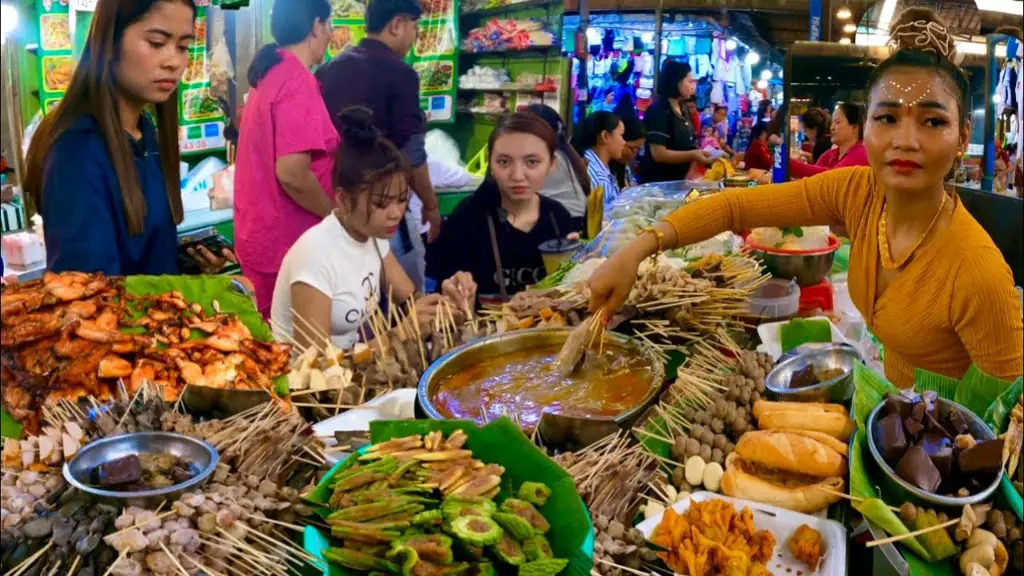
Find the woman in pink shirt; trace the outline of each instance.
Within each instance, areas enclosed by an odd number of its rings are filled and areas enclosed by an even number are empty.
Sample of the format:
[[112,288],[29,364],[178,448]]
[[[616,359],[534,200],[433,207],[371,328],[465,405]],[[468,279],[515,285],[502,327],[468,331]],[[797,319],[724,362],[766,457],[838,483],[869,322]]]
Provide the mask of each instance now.
[[834,112],[831,127],[831,138],[833,147],[822,155],[814,165],[799,161],[790,161],[790,178],[806,178],[832,169],[853,166],[869,166],[868,160],[863,141],[863,133],[865,118],[865,109],[857,103],[843,102],[838,105]]
[[340,140],[321,97],[319,85],[309,68],[322,62],[332,35],[330,20],[331,8],[329,0],[275,0],[271,16],[271,30],[276,43],[264,46],[255,56],[248,72],[250,90],[241,122],[235,179],[234,219],[236,252],[244,275],[253,283],[258,308],[265,318],[269,317],[276,278],[284,256],[298,238],[332,211],[334,204],[331,184],[334,155]]

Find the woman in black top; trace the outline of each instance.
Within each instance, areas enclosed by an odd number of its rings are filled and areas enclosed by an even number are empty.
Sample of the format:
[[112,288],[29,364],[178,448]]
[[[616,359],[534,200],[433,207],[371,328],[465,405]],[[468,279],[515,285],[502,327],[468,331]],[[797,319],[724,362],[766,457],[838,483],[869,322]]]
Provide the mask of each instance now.
[[544,242],[569,235],[573,230],[568,210],[556,201],[539,194],[555,163],[557,144],[556,133],[547,122],[532,112],[518,112],[502,118],[490,136],[488,177],[470,197],[462,201],[447,221],[438,239],[427,247],[427,275],[432,278],[449,278],[452,270],[467,270],[477,283],[480,297],[506,299],[545,278],[545,269],[539,247]]
[[710,155],[697,148],[697,135],[691,115],[687,111],[685,101],[692,97],[697,89],[689,64],[669,59],[664,62],[659,79],[658,90],[659,99],[645,112],[644,122],[647,132],[646,151],[640,165],[641,175],[645,182],[659,182],[684,179],[692,162],[698,162],[706,165],[712,162]]

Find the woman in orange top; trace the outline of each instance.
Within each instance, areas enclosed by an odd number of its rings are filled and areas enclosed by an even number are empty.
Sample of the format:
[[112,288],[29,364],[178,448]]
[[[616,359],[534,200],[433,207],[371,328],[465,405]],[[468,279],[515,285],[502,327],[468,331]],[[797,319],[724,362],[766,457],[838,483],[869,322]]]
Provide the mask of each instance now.
[[692,244],[728,230],[817,225],[844,226],[851,238],[849,283],[851,297],[872,330],[886,347],[886,376],[901,388],[913,386],[915,367],[960,379],[973,362],[988,374],[1007,380],[1022,375],[1022,319],[1011,273],[991,239],[955,196],[945,192],[944,182],[970,140],[969,82],[950,58],[955,49],[954,40],[929,9],[910,8],[895,24],[891,35],[901,48],[877,68],[869,84],[870,106],[864,136],[871,167],[843,168],[797,182],[726,193],[684,206],[606,261],[591,277],[592,310],[616,311],[631,291],[640,262],[660,250]]

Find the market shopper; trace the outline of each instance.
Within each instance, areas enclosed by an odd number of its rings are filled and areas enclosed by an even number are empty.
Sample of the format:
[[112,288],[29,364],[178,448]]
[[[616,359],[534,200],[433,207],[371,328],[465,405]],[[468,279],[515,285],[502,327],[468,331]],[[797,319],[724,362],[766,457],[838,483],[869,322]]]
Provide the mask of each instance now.
[[624,136],[625,126],[618,116],[610,112],[597,112],[586,117],[580,126],[573,145],[585,160],[591,187],[589,195],[600,194],[601,206],[606,206],[615,201],[620,191],[618,183],[610,168],[611,161],[620,159],[625,143]]
[[689,103],[696,91],[696,83],[689,64],[670,59],[663,64],[657,89],[659,98],[645,113],[644,122],[647,132],[646,149],[641,161],[641,176],[645,182],[659,182],[683,179],[689,170],[690,164],[696,162],[707,165],[712,163],[711,156],[697,147],[698,133],[692,115],[688,113]]
[[846,226],[851,238],[849,292],[865,321],[886,348],[885,374],[901,388],[913,386],[915,367],[959,379],[973,363],[990,375],[1011,380],[1021,376],[1024,350],[1021,310],[1010,270],[995,245],[955,195],[947,194],[943,183],[970,142],[970,85],[963,71],[951,59],[955,52],[954,39],[929,9],[908,8],[890,31],[899,49],[875,69],[869,84],[870,110],[865,126],[865,143],[871,167],[835,170],[803,181],[728,192],[680,208],[606,261],[591,277],[592,310],[616,311],[628,296],[642,260],[663,250],[694,244],[727,230],[820,225]]
[[838,168],[856,166],[870,166],[868,154],[864,144],[865,111],[862,105],[850,102],[843,102],[836,107],[831,124],[831,135],[829,141],[831,148],[822,154],[814,165],[795,160],[790,163],[790,176],[794,178],[803,178]]
[[540,191],[540,195],[558,201],[570,214],[573,231],[582,231],[585,223],[587,201],[590,185],[585,162],[568,141],[565,135],[565,125],[560,115],[552,107],[542,104],[529,105],[526,110],[538,115],[548,123],[557,135],[557,145],[555,155],[555,164]]
[[[180,187],[177,94],[179,83],[188,63],[188,48],[193,40],[194,3],[190,0],[117,0],[98,3],[80,61],[58,107],[42,119],[28,150],[24,188],[43,218],[49,270],[99,272],[110,275],[173,274],[178,271],[176,226],[183,218]],[[154,107],[156,126],[143,109]]]
[[480,295],[505,299],[544,278],[545,271],[539,245],[568,235],[574,229],[568,212],[560,203],[538,194],[556,161],[557,135],[543,119],[529,112],[520,112],[501,118],[489,138],[489,175],[472,195],[461,202],[447,222],[439,239],[428,247],[427,270],[431,278],[446,278],[461,270],[468,271],[478,284]]
[[[401,152],[374,128],[371,110],[356,107],[344,111],[340,117],[342,142],[337,153],[334,180],[337,208],[320,222],[305,232],[286,253],[274,290],[272,316],[275,330],[282,331],[301,345],[320,344],[309,340],[316,334],[329,335],[333,344],[342,349],[349,349],[358,341],[359,329],[365,319],[367,302],[379,300],[384,293],[389,295],[391,305],[415,298],[417,318],[423,326],[430,322],[441,299],[441,295],[421,296],[390,250],[389,239],[395,235],[404,216],[409,195],[409,168]],[[442,285],[442,292],[459,311],[475,302],[476,285],[468,273],[454,271]]]
[[768,144],[768,122],[762,121],[758,121],[751,130],[749,145],[743,157],[744,169],[751,170],[771,171],[773,166],[773,157]]
[[800,115],[799,125],[804,137],[805,146],[810,147],[809,151],[800,150],[800,160],[813,164],[826,152],[832,148],[833,144],[829,130],[831,122],[826,113],[823,109],[815,107],[807,110]]
[[318,83],[309,68],[322,62],[332,35],[330,20],[331,6],[327,0],[276,0],[271,17],[271,31],[276,42],[262,47],[255,56],[247,74],[251,88],[241,123],[235,178],[234,217],[236,251],[244,274],[254,284],[257,307],[264,317],[269,317],[277,277],[286,253],[301,235],[331,213],[334,206],[331,182],[333,159],[340,140],[320,96]]
[[347,50],[316,72],[322,86],[322,96],[333,118],[338,122],[340,111],[352,106],[363,106],[373,111],[375,125],[382,134],[402,151],[412,168],[411,186],[419,200],[420,214],[410,210],[391,242],[392,250],[417,287],[424,287],[425,249],[420,235],[421,223],[429,224],[428,241],[433,241],[440,232],[442,223],[438,200],[430,179],[425,146],[426,118],[420,107],[419,74],[404,60],[417,40],[418,22],[423,10],[417,0],[375,0],[366,7],[365,23],[367,36],[354,48]]
[[633,171],[633,165],[646,140],[646,131],[641,121],[637,117],[633,100],[625,95],[619,102],[613,112],[619,117],[623,124],[624,128],[623,138],[625,142],[619,158],[611,161],[609,167],[616,180],[617,184],[621,190],[632,187],[637,186],[638,182]]

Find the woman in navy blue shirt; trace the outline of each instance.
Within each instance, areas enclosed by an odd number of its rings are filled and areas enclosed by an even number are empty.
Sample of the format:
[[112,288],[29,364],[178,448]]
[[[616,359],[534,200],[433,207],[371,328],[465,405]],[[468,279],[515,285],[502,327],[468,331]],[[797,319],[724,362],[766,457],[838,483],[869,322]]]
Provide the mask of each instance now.
[[[74,270],[119,275],[176,273],[177,225],[183,219],[180,190],[177,94],[179,83],[188,63],[188,46],[192,43],[195,8],[193,0],[107,0],[98,3],[82,56],[61,104],[41,122],[28,151],[25,188],[43,218],[49,270],[58,271]],[[156,126],[145,110],[151,106],[155,110]]]

